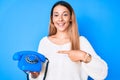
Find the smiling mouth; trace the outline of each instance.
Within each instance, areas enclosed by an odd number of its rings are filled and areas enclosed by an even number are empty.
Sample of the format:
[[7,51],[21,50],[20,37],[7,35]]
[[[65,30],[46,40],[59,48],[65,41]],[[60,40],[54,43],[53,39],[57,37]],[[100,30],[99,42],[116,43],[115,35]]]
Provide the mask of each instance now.
[[58,26],[63,27],[65,24],[66,23],[58,23]]

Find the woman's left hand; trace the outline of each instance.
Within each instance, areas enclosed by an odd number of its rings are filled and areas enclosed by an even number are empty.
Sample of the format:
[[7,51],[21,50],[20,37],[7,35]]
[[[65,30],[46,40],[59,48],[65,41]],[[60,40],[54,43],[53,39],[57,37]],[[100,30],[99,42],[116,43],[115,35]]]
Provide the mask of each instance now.
[[68,54],[69,58],[73,61],[75,61],[75,62],[84,60],[84,55],[85,57],[86,52],[79,50],[73,50],[65,51],[61,50],[63,51],[58,51],[58,53],[63,54]]

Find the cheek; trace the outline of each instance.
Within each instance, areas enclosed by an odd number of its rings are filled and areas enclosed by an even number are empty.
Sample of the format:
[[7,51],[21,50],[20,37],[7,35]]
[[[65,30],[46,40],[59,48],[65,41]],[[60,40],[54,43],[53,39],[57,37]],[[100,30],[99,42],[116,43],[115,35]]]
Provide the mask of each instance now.
[[67,17],[63,19],[67,22],[70,22],[70,17]]
[[65,21],[68,26],[70,24],[70,20],[68,19]]
[[54,24],[57,20],[56,18],[53,18],[52,22],[53,21]]

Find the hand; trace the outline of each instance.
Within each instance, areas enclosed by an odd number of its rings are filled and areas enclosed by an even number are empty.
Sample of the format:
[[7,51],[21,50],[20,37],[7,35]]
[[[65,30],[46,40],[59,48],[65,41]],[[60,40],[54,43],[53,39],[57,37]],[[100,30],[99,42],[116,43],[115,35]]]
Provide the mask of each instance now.
[[37,78],[39,76],[39,72],[30,72],[31,74],[32,79],[33,78]]
[[68,56],[71,60],[76,62],[79,61],[83,61],[84,59],[84,55],[85,57],[86,52],[79,50],[70,50],[68,51],[58,51],[58,53],[64,54],[68,54]]

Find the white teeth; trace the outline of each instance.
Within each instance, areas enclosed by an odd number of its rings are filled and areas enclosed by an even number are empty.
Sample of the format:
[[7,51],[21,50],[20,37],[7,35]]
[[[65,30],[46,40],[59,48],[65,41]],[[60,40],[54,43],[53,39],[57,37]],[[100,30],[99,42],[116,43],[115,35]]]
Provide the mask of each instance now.
[[62,25],[64,24],[60,24],[58,25]]
[[59,26],[63,26],[65,24],[58,24]]

